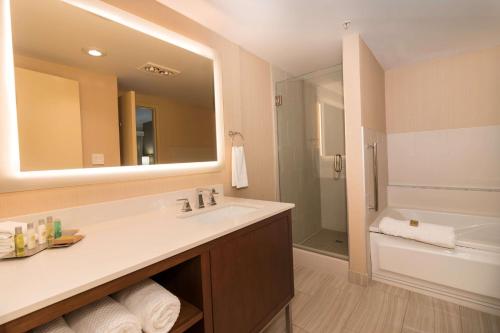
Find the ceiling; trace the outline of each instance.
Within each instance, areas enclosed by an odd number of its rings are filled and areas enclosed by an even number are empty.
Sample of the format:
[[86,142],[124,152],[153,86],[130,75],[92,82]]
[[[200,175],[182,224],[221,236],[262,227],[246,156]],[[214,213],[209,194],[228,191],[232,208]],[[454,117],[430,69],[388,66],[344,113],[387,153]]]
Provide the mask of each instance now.
[[297,75],[325,68],[341,63],[342,50],[341,41],[343,35],[347,33],[343,27],[343,21],[352,20],[349,32],[359,32],[383,67],[387,69],[435,57],[500,45],[500,0],[156,0],[189,17],[288,72]]
[[[196,106],[214,109],[213,64],[211,60],[142,33],[57,0],[14,0],[12,6],[13,44],[15,53],[102,73],[117,75],[119,90],[133,90],[139,93],[165,97]],[[161,76],[143,72],[136,69],[149,61],[182,72],[174,77]],[[88,56],[81,49],[91,47],[106,51],[106,56],[98,58]]]

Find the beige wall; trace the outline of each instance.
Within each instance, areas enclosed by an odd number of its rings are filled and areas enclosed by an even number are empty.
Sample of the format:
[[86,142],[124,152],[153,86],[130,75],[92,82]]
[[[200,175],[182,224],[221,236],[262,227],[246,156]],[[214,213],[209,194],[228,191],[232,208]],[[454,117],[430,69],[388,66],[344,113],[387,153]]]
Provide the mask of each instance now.
[[[209,46],[216,50],[221,59],[224,118],[225,133],[230,129],[243,131],[248,149],[247,155],[250,186],[248,190],[235,192],[239,195],[246,195],[256,198],[269,199],[275,197],[275,190],[274,159],[269,157],[274,153],[272,134],[272,122],[266,125],[267,117],[272,117],[270,65],[248,52],[243,51],[236,45],[226,40],[202,26],[153,0],[136,1],[132,0],[107,0],[107,2]],[[101,184],[0,194],[0,216],[2,217],[110,200],[218,183],[223,183],[227,194],[232,194],[229,163],[230,141],[226,137],[226,166],[219,172],[204,174],[108,184]],[[264,125],[260,128],[255,123],[243,121],[242,109],[246,112],[254,112],[256,123]],[[260,181],[255,176],[265,171]],[[264,145],[252,146],[265,141]],[[249,104],[243,107],[243,102]]]
[[362,100],[361,98],[362,120],[362,126],[371,129],[382,132],[386,131],[385,97],[385,77],[384,70],[365,43],[361,38],[359,47],[360,49],[359,56],[361,81],[360,81]]
[[360,56],[360,38],[358,34],[352,34],[343,37],[343,64],[344,86],[345,127],[346,141],[346,163],[347,167],[346,172],[348,215],[348,227],[350,266],[349,271],[367,276],[367,245],[365,219],[366,214],[365,209],[364,168],[363,161],[362,117],[361,81]]
[[34,58],[16,54],[15,59],[16,66],[78,81],[80,92],[80,104],[82,132],[83,162],[84,167],[92,167],[91,158],[92,153],[99,153],[104,154],[105,160],[105,166],[120,166],[117,93],[117,80],[115,76],[92,72],[78,68],[46,61]]
[[[271,65],[244,50],[240,50],[240,58],[241,124],[239,128],[245,138],[244,146],[249,185],[247,189],[235,190],[234,195],[242,197],[270,200],[276,200],[276,180],[274,167],[275,149],[273,144],[274,140],[271,76]],[[231,129],[226,127],[226,132]]]
[[[385,134],[384,71],[358,33],[344,36],[343,43],[344,102],[345,113],[347,182],[348,224],[350,267],[350,277],[359,282],[365,282],[369,272],[368,224],[376,215],[368,211],[367,206],[372,203],[369,195],[373,188],[369,180],[372,160],[368,159],[372,152],[367,149],[365,140],[370,139],[379,142],[383,147]],[[388,174],[383,154],[379,157],[380,175]],[[382,182],[380,195],[384,196],[384,186]],[[383,200],[379,211],[383,209],[385,201]]]
[[166,98],[136,93],[136,105],[153,108],[155,113],[156,147],[157,163],[177,163],[199,161],[217,160],[215,121],[215,113],[214,109],[207,109],[180,103]]
[[500,46],[493,48],[449,57],[440,58],[386,71],[387,129],[389,133],[409,132],[431,130],[500,125]]

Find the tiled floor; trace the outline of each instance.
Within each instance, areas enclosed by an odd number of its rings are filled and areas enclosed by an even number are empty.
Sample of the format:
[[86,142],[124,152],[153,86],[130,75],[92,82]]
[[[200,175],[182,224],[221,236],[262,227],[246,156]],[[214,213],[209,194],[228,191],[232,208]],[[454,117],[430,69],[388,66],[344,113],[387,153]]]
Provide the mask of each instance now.
[[331,252],[345,256],[349,255],[348,254],[348,244],[347,233],[325,229],[321,229],[321,230],[309,237],[300,244],[301,245],[318,250],[326,252]]
[[[394,332],[409,333],[500,333],[500,318],[440,300],[377,282],[372,282],[367,288],[348,283],[345,279],[303,267],[295,267],[295,297],[292,303],[292,318],[294,333],[331,333],[335,332],[356,333],[390,333]],[[269,333],[285,333],[285,319],[282,313],[275,320],[264,332]]]

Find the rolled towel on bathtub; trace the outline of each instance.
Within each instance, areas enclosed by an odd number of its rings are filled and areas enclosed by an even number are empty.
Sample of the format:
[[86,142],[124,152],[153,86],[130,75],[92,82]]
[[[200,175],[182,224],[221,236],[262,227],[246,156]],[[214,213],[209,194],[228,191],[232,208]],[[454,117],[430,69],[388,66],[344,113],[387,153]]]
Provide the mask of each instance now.
[[114,300],[110,297],[106,297],[96,302],[92,303],[66,315],[66,320],[71,328],[77,333],[141,333],[141,325],[138,318],[132,314],[122,305]]
[[61,317],[58,318],[48,323],[38,327],[33,330],[33,333],[75,333],[68,325],[65,320]]
[[383,217],[379,224],[379,229],[382,233],[395,236],[411,239],[430,244],[448,248],[455,248],[455,231],[453,227],[443,225],[435,224],[412,220],[400,220],[389,217]]
[[153,280],[148,279],[123,290],[112,296],[140,319],[144,332],[149,333],[160,333],[167,332],[172,328],[178,317],[180,312],[180,302],[178,298]]

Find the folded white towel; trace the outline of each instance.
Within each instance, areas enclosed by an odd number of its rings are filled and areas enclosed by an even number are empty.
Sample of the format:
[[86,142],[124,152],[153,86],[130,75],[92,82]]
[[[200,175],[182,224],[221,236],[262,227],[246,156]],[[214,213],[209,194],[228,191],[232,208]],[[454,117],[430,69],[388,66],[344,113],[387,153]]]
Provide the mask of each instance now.
[[430,244],[448,248],[455,248],[456,239],[454,227],[422,222],[422,221],[399,220],[389,217],[383,217],[379,224],[379,230],[385,234],[407,238]]
[[15,228],[20,227],[22,228],[25,239],[27,239],[27,223],[10,221],[6,221],[4,222],[0,222],[0,253],[10,252],[14,250],[14,242]]
[[149,333],[159,333],[168,332],[176,322],[180,312],[180,302],[178,298],[160,285],[149,279],[128,288],[112,296],[119,302],[125,306],[130,311],[140,319],[144,332]]
[[38,327],[33,330],[33,333],[74,333],[74,332],[68,325],[65,320],[61,317],[58,318],[48,323]]
[[243,146],[232,146],[232,186],[238,188],[243,188],[248,187],[248,181],[246,165],[245,155]]
[[10,233],[12,235],[16,234],[15,233],[15,228],[17,227],[21,227],[24,234],[27,234],[27,223],[22,222],[8,221],[3,221],[5,222],[0,222],[0,232]]
[[114,300],[110,297],[106,297],[98,301],[83,307],[65,316],[70,327],[77,333],[141,333],[141,325],[137,317],[132,314],[122,305]]

